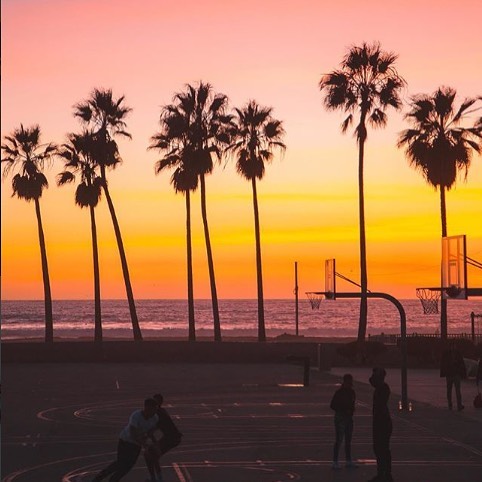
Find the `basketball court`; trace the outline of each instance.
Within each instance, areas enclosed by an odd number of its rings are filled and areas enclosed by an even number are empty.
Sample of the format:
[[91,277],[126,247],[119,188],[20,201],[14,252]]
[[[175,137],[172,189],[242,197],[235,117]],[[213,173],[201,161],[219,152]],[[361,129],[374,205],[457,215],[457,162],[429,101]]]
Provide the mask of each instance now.
[[[163,470],[166,481],[263,482],[315,481],[319,480],[348,481],[366,480],[376,474],[371,442],[371,386],[356,383],[357,399],[353,453],[361,461],[358,469],[332,470],[333,416],[328,404],[341,378],[312,370],[310,387],[303,387],[301,367],[289,364],[225,365],[112,363],[107,364],[6,364],[3,368],[4,389],[2,440],[2,477],[4,482],[50,481],[85,482],[114,458],[118,434],[132,411],[140,407],[144,398],[158,391],[163,392],[167,408],[184,434],[182,444],[163,458]],[[394,474],[396,482],[475,481],[482,471],[482,425],[464,413],[450,412],[419,403],[414,411],[398,411],[399,396],[393,395],[391,401],[394,429],[392,440]],[[123,479],[127,482],[146,481],[147,471],[140,458],[135,468]]]

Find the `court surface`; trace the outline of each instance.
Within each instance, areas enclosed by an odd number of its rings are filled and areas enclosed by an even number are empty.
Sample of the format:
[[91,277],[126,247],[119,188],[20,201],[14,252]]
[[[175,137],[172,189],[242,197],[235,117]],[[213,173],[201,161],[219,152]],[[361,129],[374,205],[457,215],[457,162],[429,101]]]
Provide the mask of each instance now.
[[[365,481],[376,473],[371,441],[371,406],[372,388],[366,383],[356,382],[357,402],[352,452],[361,464],[358,469],[331,470],[331,462],[334,433],[332,412],[329,403],[341,377],[311,370],[310,387],[302,387],[302,368],[291,364],[252,365],[248,364],[222,365],[116,363],[104,364],[4,364],[2,368],[2,481],[9,482],[79,482],[90,481],[95,473],[114,459],[118,434],[133,410],[141,407],[143,399],[158,391],[164,394],[166,407],[184,435],[182,444],[162,459],[165,482],[273,482],[306,481]],[[399,396],[394,394],[391,401],[394,430],[392,439],[393,473],[396,482],[471,482],[482,480],[482,422],[474,416],[472,406],[461,413],[453,412],[424,403],[415,403],[413,412],[398,412]],[[123,479],[127,482],[142,482],[148,477],[144,462],[140,457],[135,468]]]

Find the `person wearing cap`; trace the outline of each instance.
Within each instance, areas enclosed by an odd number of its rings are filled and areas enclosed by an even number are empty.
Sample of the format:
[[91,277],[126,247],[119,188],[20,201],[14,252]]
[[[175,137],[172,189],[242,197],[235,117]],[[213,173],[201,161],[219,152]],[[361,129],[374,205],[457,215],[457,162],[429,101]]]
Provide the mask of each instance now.
[[374,387],[373,400],[373,446],[377,463],[377,475],[368,482],[392,482],[391,463],[390,439],[392,432],[392,422],[388,406],[388,402],[390,395],[390,389],[388,385],[385,381],[386,371],[382,368],[378,367],[373,369],[371,377],[369,379],[370,384]]

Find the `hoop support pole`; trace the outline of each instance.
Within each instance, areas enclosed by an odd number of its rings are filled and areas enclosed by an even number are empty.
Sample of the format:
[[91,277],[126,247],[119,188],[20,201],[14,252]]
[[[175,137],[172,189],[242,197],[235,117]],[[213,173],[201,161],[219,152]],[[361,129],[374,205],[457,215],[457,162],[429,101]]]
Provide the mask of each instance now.
[[471,332],[472,342],[475,343],[475,313],[472,311],[470,315],[471,317]]
[[299,307],[298,290],[299,292],[298,283],[298,262],[294,263],[295,285],[294,291],[295,297],[295,331],[297,337],[299,334]]
[[[370,292],[363,295],[369,298],[382,298],[391,302],[397,309],[400,315],[400,333],[401,331],[400,346],[402,359],[401,362],[401,382],[402,410],[409,410],[407,380],[407,349],[406,326],[406,314],[401,302],[390,294],[379,292]],[[363,293],[350,292],[336,292],[336,298],[361,298]]]

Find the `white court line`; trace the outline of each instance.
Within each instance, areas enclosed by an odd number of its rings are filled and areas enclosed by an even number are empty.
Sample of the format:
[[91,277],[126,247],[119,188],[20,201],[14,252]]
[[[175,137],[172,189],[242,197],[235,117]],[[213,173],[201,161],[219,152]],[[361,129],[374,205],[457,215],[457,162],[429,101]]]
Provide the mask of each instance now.
[[[180,482],[193,482],[193,480],[191,476],[185,466],[182,466],[182,471],[181,468],[177,463],[172,463],[173,467]],[[184,476],[185,473],[186,477]],[[183,473],[184,470],[184,474]]]

